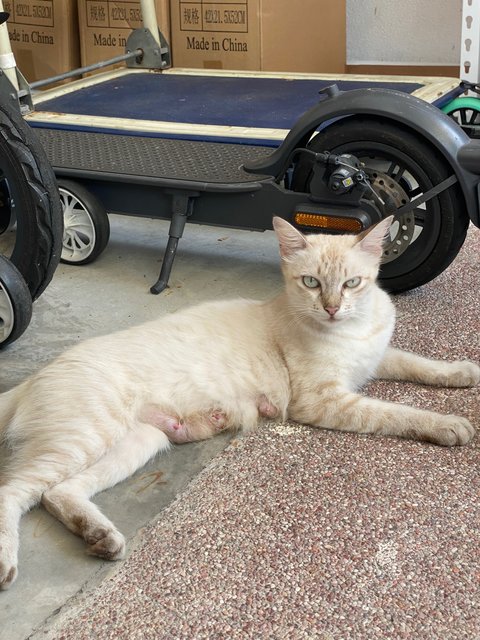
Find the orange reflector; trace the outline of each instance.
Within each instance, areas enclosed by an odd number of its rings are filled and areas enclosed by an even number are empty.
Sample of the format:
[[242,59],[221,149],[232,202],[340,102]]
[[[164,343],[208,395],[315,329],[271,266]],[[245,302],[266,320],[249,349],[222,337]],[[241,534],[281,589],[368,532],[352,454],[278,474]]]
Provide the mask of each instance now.
[[317,214],[309,213],[296,212],[294,216],[295,223],[300,226],[310,227],[333,231],[341,231],[345,232],[358,233],[363,230],[363,227],[361,221],[357,219],[349,217],[329,216]]

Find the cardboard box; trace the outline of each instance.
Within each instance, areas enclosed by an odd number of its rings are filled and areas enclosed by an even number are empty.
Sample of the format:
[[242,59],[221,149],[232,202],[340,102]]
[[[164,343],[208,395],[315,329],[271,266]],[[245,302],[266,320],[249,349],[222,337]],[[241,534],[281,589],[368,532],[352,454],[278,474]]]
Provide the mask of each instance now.
[[29,82],[50,77],[78,67],[80,63],[80,57],[78,31],[78,19],[77,0],[4,0],[4,9],[11,14],[7,24],[13,52],[19,69]]
[[346,17],[345,0],[303,0],[297,3],[290,0],[225,0],[218,2],[203,0],[170,0],[172,56],[174,67],[280,71],[344,73],[346,58]]
[[[81,64],[84,66],[105,60],[124,53],[127,39],[132,30],[143,26],[139,0],[78,0],[78,10],[80,33]],[[165,38],[169,43],[169,0],[156,0],[155,4],[158,25]]]

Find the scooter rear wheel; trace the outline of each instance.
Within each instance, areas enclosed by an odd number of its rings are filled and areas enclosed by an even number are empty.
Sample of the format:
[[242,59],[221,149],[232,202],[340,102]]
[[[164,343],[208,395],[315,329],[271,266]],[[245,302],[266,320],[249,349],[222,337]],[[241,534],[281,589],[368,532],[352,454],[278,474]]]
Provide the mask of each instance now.
[[[363,162],[374,190],[388,205],[382,212],[383,218],[390,214],[389,208],[399,208],[451,175],[451,169],[429,144],[407,129],[389,122],[373,118],[346,118],[336,122],[314,137],[309,146],[314,151],[330,151],[337,154],[350,152]],[[412,289],[430,281],[447,268],[457,255],[465,239],[469,221],[462,195],[456,184],[413,210],[406,219],[401,219],[392,225],[391,240],[385,251],[379,279],[384,289],[396,293]],[[299,163],[294,172],[292,186],[296,191],[308,191],[311,177],[311,164],[306,160]],[[374,194],[367,195],[382,211],[382,206]]]

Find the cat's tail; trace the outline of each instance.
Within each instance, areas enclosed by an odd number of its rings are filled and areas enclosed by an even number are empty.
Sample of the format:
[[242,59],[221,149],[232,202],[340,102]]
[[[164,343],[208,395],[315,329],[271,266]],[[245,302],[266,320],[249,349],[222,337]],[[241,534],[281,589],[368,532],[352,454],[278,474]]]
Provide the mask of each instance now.
[[6,436],[7,430],[12,421],[19,403],[19,400],[22,393],[21,384],[8,391],[0,395],[0,442],[4,440]]

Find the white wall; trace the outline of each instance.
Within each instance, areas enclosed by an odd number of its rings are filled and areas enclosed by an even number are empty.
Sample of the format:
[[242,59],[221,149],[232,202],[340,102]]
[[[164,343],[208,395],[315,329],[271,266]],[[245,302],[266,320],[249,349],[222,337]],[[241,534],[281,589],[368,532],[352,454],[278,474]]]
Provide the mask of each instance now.
[[460,63],[460,53],[462,0],[347,0],[347,64],[456,65]]

